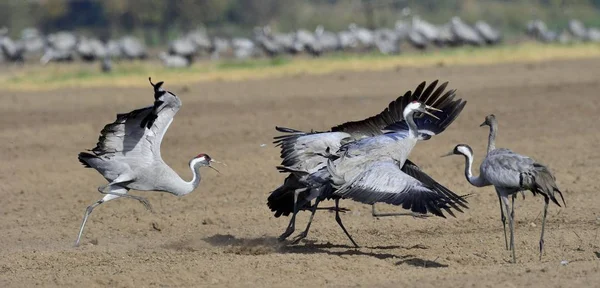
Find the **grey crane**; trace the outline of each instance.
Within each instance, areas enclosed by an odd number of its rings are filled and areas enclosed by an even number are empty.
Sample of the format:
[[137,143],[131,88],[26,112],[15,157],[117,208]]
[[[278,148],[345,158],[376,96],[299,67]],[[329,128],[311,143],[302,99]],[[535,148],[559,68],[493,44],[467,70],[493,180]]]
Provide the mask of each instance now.
[[0,54],[3,54],[5,59],[11,62],[17,62],[24,63],[24,58],[25,48],[22,42],[14,41],[7,36],[0,36]]
[[411,25],[406,21],[402,20],[397,20],[394,26],[394,31],[397,37],[399,42],[405,41],[408,37],[408,35],[411,29]]
[[254,35],[254,39],[257,44],[263,51],[267,56],[272,57],[279,55],[283,52],[283,47],[277,42],[273,38],[270,29],[267,25],[263,27],[256,27],[253,29]]
[[354,35],[354,39],[356,39],[358,47],[357,48],[361,51],[369,51],[375,47],[375,39],[372,31],[366,28],[358,26],[355,22],[348,25],[348,30]]
[[501,41],[502,37],[501,32],[496,29],[492,28],[488,23],[482,20],[480,20],[475,23],[474,28],[478,34],[482,37],[485,42],[490,45],[499,43]]
[[163,51],[158,54],[160,60],[162,61],[164,66],[171,68],[182,68],[187,67],[191,65],[191,62],[186,57],[178,55],[170,55]]
[[198,48],[193,40],[188,37],[183,37],[174,40],[169,43],[168,52],[171,55],[177,55],[185,58],[191,63],[198,51]]
[[73,33],[66,31],[61,31],[56,33],[48,35],[47,38],[47,46],[45,50],[44,55],[41,57],[40,62],[45,65],[51,61],[60,62],[72,61],[73,60],[77,44],[77,37]]
[[240,59],[246,59],[255,56],[256,52],[256,47],[255,43],[251,40],[247,38],[240,37],[236,37],[231,39],[231,44],[235,58]]
[[432,42],[437,40],[439,31],[436,26],[426,21],[421,19],[418,15],[416,15],[412,17],[412,19],[411,26],[412,24],[412,30],[421,35],[425,38],[427,42]]
[[146,208],[151,209],[148,201],[143,197],[127,194],[130,189],[142,191],[158,191],[170,193],[177,196],[183,196],[195,190],[201,179],[198,169],[204,166],[212,168],[211,163],[215,161],[205,154],[200,154],[190,160],[189,166],[193,174],[192,180],[188,182],[184,180],[162,160],[160,149],[162,140],[175,115],[182,105],[181,101],[176,95],[161,88],[163,81],[154,84],[150,81],[154,89],[155,105],[135,110],[125,114],[118,114],[115,122],[107,124],[101,132],[97,145],[91,151],[92,153],[83,152],[78,155],[78,159],[85,167],[97,170],[110,184],[99,187],[98,191],[106,196],[86,208],[83,219],[75,245],[78,246],[87,220],[93,209],[99,205],[108,201],[124,197],[135,199],[144,204]]
[[89,62],[98,60],[104,58],[107,54],[107,50],[105,46],[99,39],[95,38],[89,38],[81,37],[78,42],[76,49],[77,52],[83,60]]
[[558,33],[555,31],[549,30],[546,25],[542,20],[537,19],[529,21],[526,25],[526,34],[540,41],[547,43],[556,41],[558,38]]
[[314,33],[316,41],[318,42],[324,52],[328,52],[335,51],[341,48],[340,41],[335,33],[330,31],[325,30],[324,26],[318,25],[316,28]]
[[480,46],[485,42],[482,38],[477,32],[477,31],[467,24],[463,22],[460,18],[455,16],[451,19],[450,26],[451,31],[460,42],[476,46]]
[[122,54],[119,41],[112,39],[106,43],[107,55],[108,57],[112,58],[117,59],[121,58]]
[[383,54],[396,54],[400,52],[400,38],[394,30],[386,28],[381,28],[383,29],[378,29],[374,31],[373,36],[374,34],[374,41],[375,45],[379,51]]
[[21,39],[25,47],[26,53],[31,54],[38,54],[42,52],[45,46],[45,42],[39,31],[35,28],[28,27],[22,30],[21,33]]
[[586,28],[584,24],[580,21],[576,19],[571,19],[568,23],[568,31],[576,38],[581,41],[583,41],[587,40],[588,33]]
[[213,45],[215,44],[211,41],[211,40],[205,28],[201,27],[189,32],[186,37],[186,38],[191,40],[195,45],[197,48],[198,52],[204,53],[208,53],[214,49]]
[[138,59],[146,59],[147,55],[145,44],[137,38],[132,36],[123,36],[119,41],[119,45],[121,50],[121,54],[123,58],[131,60]]
[[231,44],[229,40],[225,38],[217,37],[213,37],[212,42],[212,46],[211,55],[211,59],[216,60],[220,58],[222,54],[226,54],[231,52]]
[[[500,207],[506,242],[505,213],[508,217],[510,233],[510,248],[514,264],[516,259],[514,246],[514,199],[517,193],[528,190],[535,195],[539,193],[544,197],[545,203],[542,224],[542,229],[539,244],[540,260],[543,252],[545,223],[549,201],[551,200],[560,207],[561,206],[555,197],[555,193],[559,194],[565,207],[566,205],[562,193],[555,182],[555,177],[546,166],[537,162],[531,158],[504,148],[495,148],[495,142],[498,124],[493,114],[487,116],[485,120],[480,126],[489,126],[490,130],[487,155],[480,166],[480,175],[476,177],[472,174],[473,151],[467,144],[459,144],[449,153],[443,156],[462,155],[466,158],[465,171],[465,177],[470,184],[477,187],[494,186],[501,203]],[[508,196],[513,196],[513,209],[510,210]],[[504,213],[502,208],[504,204]]]
[[358,41],[355,36],[354,33],[348,30],[342,30],[337,33],[337,37],[339,41],[339,49],[345,51],[351,50],[356,48],[358,45]]
[[296,45],[301,46],[303,50],[309,53],[313,56],[319,56],[323,53],[323,48],[319,42],[314,34],[304,29],[299,29],[295,34],[295,39]]
[[[413,123],[418,127],[418,139],[425,140],[444,131],[456,118],[467,103],[461,99],[454,100],[455,94],[454,89],[443,93],[448,83],[444,83],[437,87],[437,80],[426,87],[426,82],[421,83],[414,91],[408,91],[390,104],[386,109],[379,114],[360,121],[348,122],[334,127],[328,132],[312,132],[308,133],[288,128],[277,127],[277,130],[288,134],[275,137],[277,145],[281,147],[282,164],[277,168],[282,172],[290,173],[282,185],[273,191],[268,198],[267,203],[270,209],[275,213],[275,217],[292,215],[288,227],[279,239],[283,240],[293,233],[295,226],[295,217],[299,210],[308,210],[312,211],[307,229],[294,240],[295,244],[307,235],[314,214],[320,201],[327,199],[335,199],[336,221],[356,247],[357,246],[344,227],[339,216],[339,203],[340,195],[331,193],[334,189],[327,176],[328,159],[332,158],[337,159],[355,142],[358,147],[367,147],[370,143],[375,144],[372,139],[403,139],[412,134],[408,122]],[[454,195],[455,194],[422,172],[416,164],[406,160],[400,167],[405,172],[421,182],[427,183],[442,194]],[[434,120],[428,117],[418,117],[406,121],[405,117],[414,113],[404,114],[411,101],[419,101],[435,109],[442,109],[446,112],[435,112],[440,120]],[[404,208],[411,209],[420,213],[424,211],[422,206],[405,204]],[[467,201],[454,197],[463,206]],[[387,129],[393,130],[393,133],[384,134]],[[375,210],[373,206],[373,216],[378,216]],[[310,205],[312,200],[316,201],[314,205]]]

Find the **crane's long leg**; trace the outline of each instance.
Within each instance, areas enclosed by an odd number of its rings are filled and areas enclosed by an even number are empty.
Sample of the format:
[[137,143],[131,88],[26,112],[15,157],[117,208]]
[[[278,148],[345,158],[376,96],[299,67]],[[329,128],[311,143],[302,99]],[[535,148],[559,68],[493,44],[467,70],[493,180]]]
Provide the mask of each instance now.
[[[515,217],[514,210],[515,212],[514,208],[514,204],[516,196],[516,192],[515,194],[512,194],[511,215],[511,219],[513,219],[513,224],[514,226]],[[511,245],[511,247],[514,247],[514,242],[512,242]],[[511,237],[511,241],[515,241],[512,239]]]
[[502,223],[503,225],[504,235],[506,250],[509,250],[507,234],[506,229],[506,218],[503,211],[504,210],[503,205],[503,203],[500,195],[498,192],[498,198],[500,206],[501,218]]
[[541,235],[539,245],[540,252],[540,256],[539,258],[541,262],[541,260],[543,251],[544,241],[544,237],[545,225],[549,200],[548,198],[545,198],[545,203],[543,216],[542,225]]
[[350,209],[342,207],[336,209],[335,207],[317,207],[316,210],[321,210],[334,211],[338,211],[343,213],[351,211]]
[[[511,214],[512,213],[507,213],[508,215],[510,234],[510,249],[512,252],[513,263],[516,263],[516,257],[514,243],[514,220]],[[506,209],[506,211],[510,211],[510,206],[508,198],[508,196],[506,193],[502,193],[501,197]]]
[[106,195],[101,199],[86,208],[82,222],[77,239],[74,246],[76,247],[80,245],[80,240],[82,236],[85,225],[90,214],[92,213],[93,209],[101,204],[111,200],[116,199],[121,197],[121,195],[117,195],[111,194],[110,195]]
[[281,241],[285,240],[288,237],[295,231],[295,222],[296,216],[298,212],[298,207],[297,202],[299,193],[300,193],[304,190],[298,189],[294,192],[294,211],[287,228],[285,232],[279,236],[278,240]]
[[130,195],[125,193],[116,192],[113,190],[116,190],[127,189],[120,186],[115,186],[108,184],[110,185],[108,185],[101,189],[99,187],[98,191],[103,194],[109,195],[113,195],[121,197],[124,197],[136,200],[142,203],[146,209],[152,212],[153,212],[153,209],[149,201],[144,197],[134,195]]
[[335,199],[336,215],[335,217],[336,221],[342,229],[346,235],[357,249],[359,246],[353,239],[347,231],[343,224],[342,223],[339,213],[339,199]]
[[320,199],[318,198],[317,198],[311,210],[311,215],[308,222],[306,229],[301,233],[295,237],[292,243],[292,244],[296,244],[301,240],[307,237],[308,232],[312,222],[319,203],[320,203]]

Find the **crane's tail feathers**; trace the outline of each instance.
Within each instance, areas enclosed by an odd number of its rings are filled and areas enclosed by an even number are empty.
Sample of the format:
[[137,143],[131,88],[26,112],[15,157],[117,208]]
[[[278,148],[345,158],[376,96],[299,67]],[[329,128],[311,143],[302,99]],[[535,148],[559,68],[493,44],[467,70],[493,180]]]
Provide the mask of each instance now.
[[272,191],[267,200],[267,204],[271,211],[276,213],[273,215],[277,218],[282,215],[287,216],[294,211],[294,195],[297,189],[305,189],[305,191],[299,192],[297,205],[300,210],[306,210],[311,201],[306,201],[308,194],[305,187],[300,183],[295,175],[291,174],[285,179],[284,184]]
[[534,163],[534,169],[535,173],[533,179],[534,182],[532,191],[540,193],[550,198],[550,200],[560,207],[562,207],[559,203],[555,196],[556,191],[557,192],[566,208],[566,203],[562,193],[559,189],[555,181],[555,177],[546,166],[538,163]]

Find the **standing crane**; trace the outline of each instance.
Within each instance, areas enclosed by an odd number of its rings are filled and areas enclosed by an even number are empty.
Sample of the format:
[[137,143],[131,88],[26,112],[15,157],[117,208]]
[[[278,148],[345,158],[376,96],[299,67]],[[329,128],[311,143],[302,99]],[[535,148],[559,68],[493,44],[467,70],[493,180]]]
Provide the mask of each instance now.
[[[329,158],[339,158],[340,149],[362,139],[384,135],[387,129],[394,132],[386,134],[382,139],[393,137],[400,139],[409,137],[413,132],[417,133],[415,137],[420,140],[426,140],[444,131],[456,118],[467,103],[461,99],[454,100],[455,90],[444,92],[447,82],[437,86],[437,80],[426,87],[426,83],[422,82],[414,91],[408,91],[402,96],[391,102],[387,108],[379,114],[360,121],[349,122],[333,127],[330,132],[313,132],[307,133],[293,129],[277,127],[277,130],[289,134],[275,137],[277,145],[281,147],[281,156],[283,160],[278,169],[282,172],[290,172],[282,185],[272,192],[268,198],[268,206],[275,213],[275,217],[286,216],[293,213],[287,229],[278,239],[283,240],[293,233],[295,226],[295,216],[299,210],[311,210],[313,215],[317,209],[318,203],[311,205],[311,201],[315,199],[320,195],[336,200],[336,221],[356,247],[357,246],[346,231],[339,216],[339,196],[330,193],[331,185],[321,185],[314,189],[306,184],[307,179],[326,179],[322,177],[314,178],[319,173],[323,173]],[[418,166],[407,159],[400,166],[405,173],[446,193],[453,193],[432,179],[420,170]],[[434,112],[440,120],[425,117],[416,111],[406,114],[406,106],[417,100],[435,111],[442,109],[446,112]],[[312,215],[307,229],[296,238],[295,243],[305,237],[310,226]],[[411,114],[411,123],[416,125],[410,131],[409,121],[405,121],[405,116]],[[466,201],[456,198],[460,205],[464,205]],[[380,216],[375,211],[373,205],[373,216]],[[396,215],[407,215],[400,213]]]
[[[555,196],[555,192],[559,194],[565,207],[566,205],[562,193],[555,182],[555,177],[546,166],[537,162],[531,158],[504,148],[495,148],[495,141],[497,130],[497,120],[491,113],[480,126],[490,126],[490,132],[487,155],[480,166],[480,175],[476,177],[471,172],[474,154],[472,149],[467,144],[459,144],[449,153],[443,156],[462,155],[466,158],[465,177],[470,184],[477,187],[494,186],[499,198],[504,205],[509,222],[510,236],[510,249],[512,253],[513,263],[517,263],[514,246],[514,196],[519,192],[530,190],[534,196],[538,193],[544,197],[545,202],[540,239],[539,243],[540,261],[543,253],[545,224],[548,205],[550,200],[561,207]],[[509,213],[510,210],[508,196],[513,196],[513,212]],[[501,207],[503,223],[505,218]]]
[[206,154],[200,154],[190,160],[189,166],[193,174],[192,180],[188,182],[184,180],[162,160],[160,150],[162,140],[175,115],[182,105],[181,100],[174,94],[161,88],[163,82],[154,83],[150,82],[154,89],[155,105],[135,110],[125,114],[118,114],[115,122],[106,125],[102,131],[97,144],[89,153],[85,152],[79,153],[78,159],[87,168],[92,168],[98,171],[110,184],[99,187],[98,191],[106,196],[86,208],[75,246],[78,246],[87,220],[94,208],[105,202],[123,197],[139,200],[147,209],[152,210],[149,202],[143,197],[127,194],[130,189],[142,191],[158,191],[170,193],[177,196],[182,196],[194,191],[200,182],[201,177],[198,171],[200,167],[206,166],[216,170],[210,164],[216,161]]

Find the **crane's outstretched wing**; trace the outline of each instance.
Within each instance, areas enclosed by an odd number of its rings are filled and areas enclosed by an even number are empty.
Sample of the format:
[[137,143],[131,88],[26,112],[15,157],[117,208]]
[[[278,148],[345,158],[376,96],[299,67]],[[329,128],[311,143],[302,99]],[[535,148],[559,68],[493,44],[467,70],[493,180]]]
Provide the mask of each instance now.
[[[403,172],[428,186],[433,190],[438,193],[443,194],[454,201],[449,205],[454,205],[454,203],[464,208],[468,208],[468,203],[465,199],[467,195],[460,196],[456,194],[450,190],[433,179],[423,171],[414,163],[407,159],[401,169]],[[451,206],[455,209],[462,212],[460,208],[456,206]]]
[[340,187],[333,194],[345,198],[349,198],[367,204],[372,204],[380,202],[401,206],[405,209],[418,213],[424,214],[428,212],[441,217],[445,218],[442,209],[447,211],[450,215],[454,216],[451,208],[456,207],[455,201],[441,192],[436,191],[428,185],[413,178],[401,171],[396,162],[391,160],[381,160],[383,161],[374,162],[364,167],[365,169]]
[[[430,111],[439,118],[439,120],[432,117],[428,117],[422,114],[413,118],[418,129],[420,139],[427,140],[433,136],[441,133],[455,120],[465,107],[466,102],[461,99],[453,100],[455,95],[447,93],[448,97],[443,97],[439,99],[440,101],[435,102],[435,107],[443,111]],[[407,133],[409,129],[406,121],[398,121],[383,128],[384,131],[391,131],[396,133],[400,132]]]
[[[413,92],[409,90],[406,93],[390,103],[381,113],[363,120],[347,122],[331,128],[331,131],[338,132],[345,132],[351,134],[354,139],[379,135],[384,133],[384,130],[408,131],[403,114],[405,108],[411,101],[418,101],[435,108],[443,110],[445,112],[436,112],[444,115],[444,119],[430,123],[432,119],[427,122],[429,117],[421,117],[422,121],[415,121],[420,131],[423,141],[429,139],[431,135],[440,134],[460,113],[467,102],[460,99],[454,100],[456,95],[454,89],[444,92],[449,82],[445,82],[438,86],[438,80],[435,80],[426,87],[426,82],[420,83]],[[399,127],[392,129],[394,123],[404,123],[406,127]]]
[[[126,164],[131,167],[147,165],[160,158],[160,146],[164,135],[175,115],[181,107],[181,101],[176,95],[161,88],[163,81],[156,84],[149,82],[153,85],[155,102],[153,106],[139,109],[123,114],[118,114],[116,120],[112,123],[106,125],[102,130],[96,147],[91,150],[93,154],[83,152],[79,154],[79,160],[86,166],[90,166],[97,169],[104,174],[101,170],[106,167],[107,163],[102,163],[117,157],[122,164]],[[134,160],[136,161],[127,161],[127,159]]]
[[360,121],[349,122],[333,127],[330,132],[312,132],[308,133],[293,129],[280,127],[276,127],[277,131],[287,133],[287,135],[277,136],[274,143],[281,147],[282,166],[299,170],[310,171],[314,168],[323,166],[326,159],[325,155],[336,154],[341,146],[347,143],[368,137],[384,134],[385,130],[393,130],[393,134],[401,138],[407,136],[408,128],[404,120],[403,111],[408,104],[413,101],[419,101],[436,108],[444,110],[438,113],[439,121],[435,121],[429,117],[418,117],[414,120],[419,128],[420,139],[427,140],[433,135],[438,134],[445,130],[460,113],[467,102],[460,99],[455,100],[455,90],[445,91],[449,82],[445,82],[438,86],[438,79],[426,86],[426,82],[422,82],[414,91],[408,91],[402,96],[391,102],[386,109],[379,114]]
[[345,141],[349,140],[350,135],[343,132],[312,132],[308,133],[293,129],[281,127],[276,127],[276,130],[288,134],[274,137],[276,146],[281,146],[281,158],[283,159],[281,165],[285,167],[289,170],[301,171],[311,173],[317,170],[325,164],[328,157],[333,157],[333,153],[336,153]]

